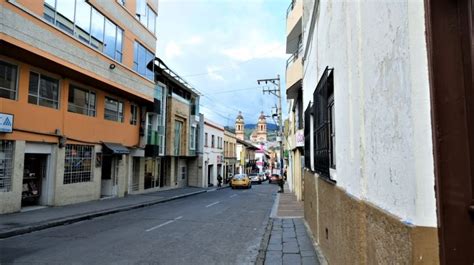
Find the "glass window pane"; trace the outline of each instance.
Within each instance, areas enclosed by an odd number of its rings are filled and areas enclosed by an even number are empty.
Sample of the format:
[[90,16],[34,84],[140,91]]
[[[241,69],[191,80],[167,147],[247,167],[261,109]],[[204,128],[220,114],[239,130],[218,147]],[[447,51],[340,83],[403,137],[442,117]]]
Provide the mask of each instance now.
[[57,4],[56,8],[57,12],[72,22],[74,22],[75,1],[76,0],[59,0],[61,1],[57,1]]
[[116,45],[116,54],[115,59],[120,62],[122,61],[122,46],[123,30],[117,27]]
[[[151,70],[147,67],[148,65],[154,58],[152,53],[148,51],[146,51],[146,59],[144,63],[145,63],[146,73],[146,77],[151,80],[153,80],[153,71]],[[153,67],[153,63],[151,66]]]
[[116,28],[115,24],[110,21],[107,18],[105,21],[105,32],[104,49],[104,53],[110,57],[114,59],[115,51],[116,29]]
[[84,0],[77,0],[76,7],[76,25],[84,31],[88,33],[90,33],[91,15],[91,6]]
[[138,62],[138,73],[145,76],[146,72],[146,62],[145,64],[146,56],[146,50],[143,46],[139,45]]
[[104,29],[104,16],[96,10],[94,9],[92,9],[92,18],[91,22],[92,24],[91,33],[92,35],[97,41],[102,42],[103,42]]
[[16,99],[16,93],[17,87],[16,89],[17,73],[17,67],[8,63],[1,61],[0,62],[0,97],[12,99]]
[[54,7],[50,7],[47,5],[45,5],[44,8],[44,18],[51,23],[54,23],[54,19],[55,15]]
[[150,9],[149,8],[148,19],[148,28],[151,32],[155,33],[156,18],[156,14]]
[[54,8],[55,6],[55,4],[56,0],[45,0],[45,3],[49,5],[50,7]]
[[38,94],[38,89],[39,75],[36,73],[30,72],[29,89],[29,94],[37,96]]

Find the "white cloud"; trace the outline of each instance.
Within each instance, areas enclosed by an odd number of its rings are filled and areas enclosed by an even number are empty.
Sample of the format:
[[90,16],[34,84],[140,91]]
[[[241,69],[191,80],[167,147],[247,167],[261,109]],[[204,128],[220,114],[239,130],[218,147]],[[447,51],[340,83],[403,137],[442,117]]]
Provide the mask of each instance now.
[[281,42],[268,40],[262,32],[257,29],[255,29],[246,34],[240,37],[240,41],[236,43],[232,47],[223,49],[221,50],[221,54],[223,54],[234,60],[239,61],[246,61],[254,59],[260,59],[287,58],[285,50],[285,44]]
[[175,42],[174,41],[170,41],[166,46],[165,51],[165,55],[168,60],[170,60],[183,54],[181,47]]
[[209,66],[207,68],[207,72],[210,79],[218,81],[223,81],[224,79],[224,77],[222,75],[218,74],[219,69],[217,67]]
[[192,36],[191,39],[190,37],[186,43],[190,45],[198,45],[202,43],[203,43],[203,38],[200,36]]

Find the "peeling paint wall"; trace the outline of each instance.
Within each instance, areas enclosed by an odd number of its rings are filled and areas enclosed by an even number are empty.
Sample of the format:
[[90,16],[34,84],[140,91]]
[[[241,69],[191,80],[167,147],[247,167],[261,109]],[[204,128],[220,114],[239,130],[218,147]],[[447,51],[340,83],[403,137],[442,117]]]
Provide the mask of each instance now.
[[[424,9],[424,1],[322,1],[317,3],[316,13],[304,11],[303,25],[305,54],[303,87],[304,107],[308,105],[318,81],[326,66],[334,68],[334,74],[336,129],[336,177],[337,185],[356,198],[365,200],[398,217],[404,222],[421,226],[436,227],[437,223],[434,184],[429,88],[425,34]],[[314,29],[311,35],[311,22],[314,15]],[[312,4],[304,7],[312,9]]]

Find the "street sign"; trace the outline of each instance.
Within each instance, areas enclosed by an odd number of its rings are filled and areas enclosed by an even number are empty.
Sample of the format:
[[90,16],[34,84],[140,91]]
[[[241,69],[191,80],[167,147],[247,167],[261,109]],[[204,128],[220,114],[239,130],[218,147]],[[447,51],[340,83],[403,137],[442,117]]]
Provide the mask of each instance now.
[[13,130],[13,118],[14,116],[12,114],[0,113],[0,133],[11,133]]

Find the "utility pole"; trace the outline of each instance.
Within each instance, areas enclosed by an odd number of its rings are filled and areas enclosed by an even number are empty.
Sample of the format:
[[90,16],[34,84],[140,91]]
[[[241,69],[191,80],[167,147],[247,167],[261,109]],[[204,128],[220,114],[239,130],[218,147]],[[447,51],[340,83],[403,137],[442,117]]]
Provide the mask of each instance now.
[[280,75],[277,75],[277,78],[263,79],[261,79],[257,80],[258,85],[263,84],[268,85],[266,84],[270,84],[274,86],[272,87],[263,87],[263,94],[265,95],[266,93],[271,94],[275,96],[279,99],[277,110],[278,122],[278,132],[277,141],[279,141],[280,151],[280,159],[279,163],[280,167],[280,174],[282,177],[283,173],[283,140],[282,142],[283,136],[282,111],[282,99],[281,94]]

